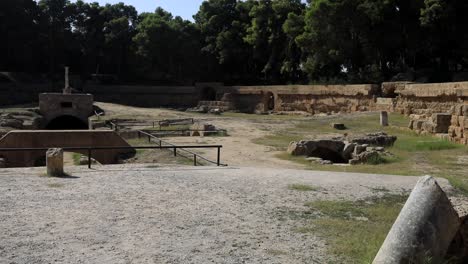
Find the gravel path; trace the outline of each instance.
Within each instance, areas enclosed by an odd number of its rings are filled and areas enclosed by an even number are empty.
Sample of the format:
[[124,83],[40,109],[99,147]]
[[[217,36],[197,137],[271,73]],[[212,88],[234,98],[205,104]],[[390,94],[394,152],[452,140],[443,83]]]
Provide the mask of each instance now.
[[[292,210],[304,210],[303,203],[317,199],[357,199],[379,194],[376,190],[383,187],[395,193],[411,189],[417,181],[416,177],[391,176],[260,168],[170,167],[157,168],[146,165],[120,165],[101,167],[91,171],[81,167],[72,167],[67,170],[73,177],[59,179],[40,176],[45,168],[13,169],[1,169],[0,174],[0,263],[326,263],[328,259],[324,241],[310,234],[295,233],[293,229],[301,225],[301,220],[284,217],[285,213]],[[320,189],[313,192],[301,192],[287,189],[289,184],[310,184]],[[446,180],[439,180],[445,190],[452,190]]]

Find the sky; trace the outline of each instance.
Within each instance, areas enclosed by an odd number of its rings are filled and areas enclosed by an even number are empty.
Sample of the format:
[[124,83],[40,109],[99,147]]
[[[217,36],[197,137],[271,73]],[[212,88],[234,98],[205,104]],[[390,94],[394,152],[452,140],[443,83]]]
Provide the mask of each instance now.
[[193,21],[192,16],[197,13],[201,4],[204,0],[83,0],[86,2],[98,2],[102,5],[109,3],[114,4],[120,2],[124,2],[125,4],[134,6],[138,11],[139,13],[146,12],[154,12],[157,7],[159,6],[173,14],[173,16],[180,16],[185,19]]

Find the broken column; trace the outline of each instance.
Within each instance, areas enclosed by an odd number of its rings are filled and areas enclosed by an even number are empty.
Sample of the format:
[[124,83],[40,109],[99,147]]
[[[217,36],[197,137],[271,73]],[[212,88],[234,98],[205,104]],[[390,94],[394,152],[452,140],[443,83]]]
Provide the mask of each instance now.
[[53,177],[59,177],[64,175],[63,164],[63,149],[57,148],[51,148],[53,149],[49,149],[46,153],[46,157],[47,175]]
[[418,181],[416,185],[400,213],[373,262],[374,264],[425,263],[427,259],[438,260],[443,259],[460,225],[459,217],[457,213],[446,195],[437,183],[435,179],[429,176],[425,176]]
[[381,111],[380,114],[380,125],[383,126],[387,126],[389,125],[388,120],[388,112],[386,111]]
[[63,90],[63,94],[71,94],[72,92],[72,90],[69,84],[69,67],[65,67],[65,85]]

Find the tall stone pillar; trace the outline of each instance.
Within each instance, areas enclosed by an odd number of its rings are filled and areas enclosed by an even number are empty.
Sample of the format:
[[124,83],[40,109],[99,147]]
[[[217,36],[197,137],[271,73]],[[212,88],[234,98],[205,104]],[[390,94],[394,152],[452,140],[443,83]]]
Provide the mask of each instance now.
[[64,168],[63,149],[57,148],[51,148],[53,149],[49,149],[46,153],[46,157],[47,175],[53,177],[59,177],[64,175]]
[[69,84],[69,67],[65,67],[65,86],[63,90],[63,94],[71,94],[71,88]]
[[389,124],[388,119],[388,115],[387,111],[381,111],[380,114],[380,125],[383,126],[388,126]]

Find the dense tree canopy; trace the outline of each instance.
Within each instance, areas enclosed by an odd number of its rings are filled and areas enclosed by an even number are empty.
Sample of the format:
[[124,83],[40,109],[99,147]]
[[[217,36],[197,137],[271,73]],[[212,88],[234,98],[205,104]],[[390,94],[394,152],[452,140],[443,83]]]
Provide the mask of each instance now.
[[194,23],[175,16],[158,7],[153,13],[138,14],[134,7],[122,3],[102,6],[97,3],[73,2],[66,0],[1,0],[0,5],[0,71],[11,71],[46,74],[50,79],[59,78],[64,65],[71,66],[73,72],[86,78],[95,73],[116,75],[123,81],[184,84],[200,81],[219,81],[236,84],[335,83],[376,83],[389,80],[446,81],[463,78],[468,66],[468,31],[464,28],[468,23],[468,2],[464,0],[309,0],[305,3],[300,0],[205,0],[194,17]]

